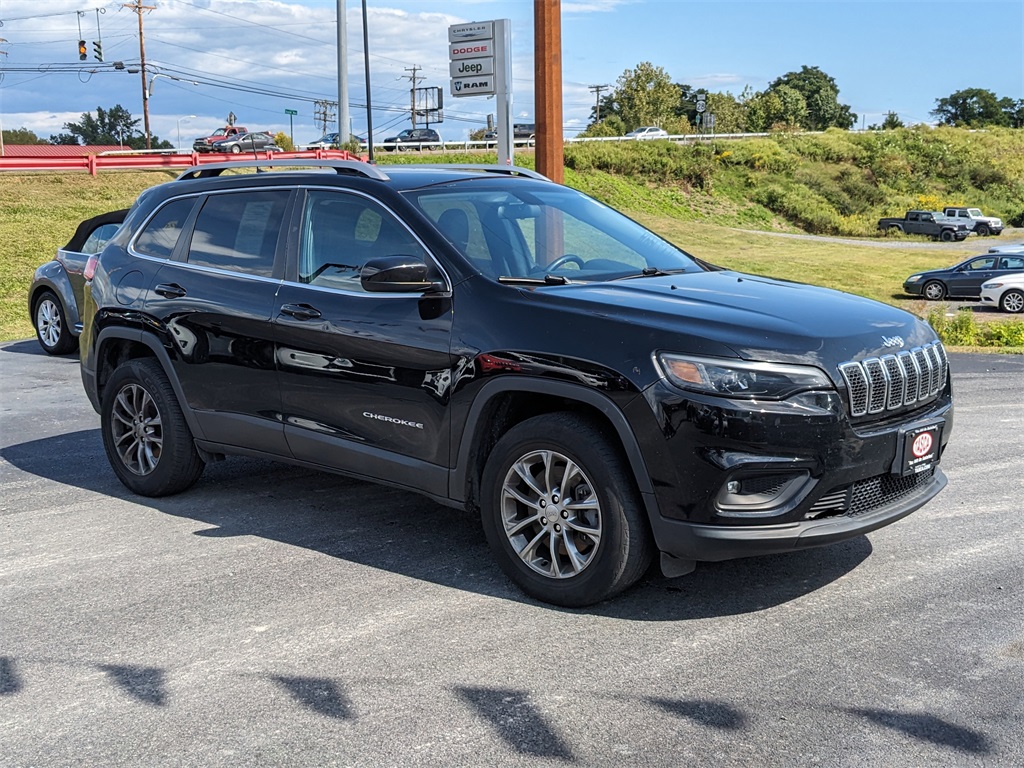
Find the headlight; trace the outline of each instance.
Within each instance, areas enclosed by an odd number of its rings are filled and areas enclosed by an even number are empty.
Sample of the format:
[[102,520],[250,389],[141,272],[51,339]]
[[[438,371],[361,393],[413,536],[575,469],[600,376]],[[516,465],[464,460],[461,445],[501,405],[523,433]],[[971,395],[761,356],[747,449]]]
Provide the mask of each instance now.
[[659,352],[657,361],[664,376],[678,388],[734,398],[780,400],[799,392],[814,390],[831,390],[834,385],[820,369],[806,366],[694,357]]
[[907,278],[905,282],[909,283],[913,283],[921,280],[923,276],[919,274],[915,274]]
[[1003,286],[1003,284],[999,282],[987,282],[980,287],[984,290],[991,289],[995,289],[999,288]]

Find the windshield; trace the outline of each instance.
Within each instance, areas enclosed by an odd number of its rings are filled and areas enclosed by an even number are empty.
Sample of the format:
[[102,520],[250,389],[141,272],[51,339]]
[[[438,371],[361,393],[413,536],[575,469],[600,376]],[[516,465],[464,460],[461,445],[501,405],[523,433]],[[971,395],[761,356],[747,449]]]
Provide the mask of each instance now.
[[980,209],[974,208],[969,208],[968,211],[971,217],[979,218],[984,217]]
[[484,273],[497,278],[543,278],[552,274],[573,281],[599,281],[658,272],[699,272],[704,270],[691,256],[606,205],[572,189],[543,182],[496,183],[483,179],[406,193],[435,224],[445,237]]

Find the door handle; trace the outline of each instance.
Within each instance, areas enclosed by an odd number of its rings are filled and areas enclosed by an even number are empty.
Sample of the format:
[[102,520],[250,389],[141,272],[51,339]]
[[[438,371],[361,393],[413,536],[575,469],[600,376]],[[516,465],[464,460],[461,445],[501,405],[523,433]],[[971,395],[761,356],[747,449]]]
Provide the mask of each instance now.
[[281,313],[285,314],[300,320],[309,320],[321,317],[321,312],[316,308],[306,304],[285,304],[280,309]]
[[179,298],[186,295],[186,290],[177,284],[172,283],[170,284],[159,284],[154,288],[154,292],[166,298]]

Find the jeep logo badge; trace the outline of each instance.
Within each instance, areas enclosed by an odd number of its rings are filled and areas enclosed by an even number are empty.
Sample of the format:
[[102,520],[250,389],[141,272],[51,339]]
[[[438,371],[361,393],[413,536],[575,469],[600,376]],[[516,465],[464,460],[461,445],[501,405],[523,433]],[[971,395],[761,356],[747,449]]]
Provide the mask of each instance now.
[[886,337],[882,336],[882,346],[888,348],[898,347],[902,348],[905,344],[903,338],[900,336]]

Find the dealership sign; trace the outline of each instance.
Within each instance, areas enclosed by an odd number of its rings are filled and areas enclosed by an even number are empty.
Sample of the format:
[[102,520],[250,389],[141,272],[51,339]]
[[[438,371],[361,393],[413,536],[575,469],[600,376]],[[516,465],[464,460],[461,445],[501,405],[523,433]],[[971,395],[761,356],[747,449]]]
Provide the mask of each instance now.
[[449,27],[450,90],[453,97],[492,95],[496,94],[495,45],[494,33],[495,21],[453,25]]

